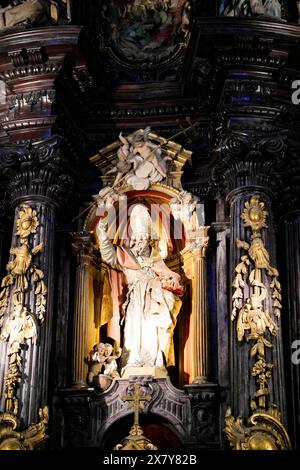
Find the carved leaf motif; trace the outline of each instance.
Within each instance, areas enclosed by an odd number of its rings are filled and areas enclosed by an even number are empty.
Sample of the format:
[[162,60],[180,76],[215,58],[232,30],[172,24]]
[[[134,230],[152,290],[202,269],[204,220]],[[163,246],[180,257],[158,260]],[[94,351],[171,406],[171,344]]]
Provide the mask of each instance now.
[[272,348],[272,344],[265,338],[262,338],[263,342],[264,343],[266,347],[271,348]]
[[267,271],[268,275],[277,277],[278,275],[279,277],[279,273],[277,269],[273,267],[269,266],[268,270]]
[[242,299],[243,297],[243,291],[239,288],[237,288],[234,293],[232,299]]
[[255,280],[255,278],[256,270],[254,269],[250,272],[249,279],[250,284],[253,284]]
[[6,276],[5,276],[2,281],[1,286],[2,287],[8,286],[13,284],[14,280],[13,276],[10,274]]
[[233,321],[236,317],[237,312],[237,308],[236,307],[232,309],[231,316],[231,320]]
[[264,356],[265,352],[264,349],[264,342],[259,342],[257,343],[258,349],[257,347],[257,352],[259,356]]
[[274,315],[279,318],[280,318],[281,314],[281,310],[277,308],[275,308],[274,311]]
[[6,297],[7,289],[3,289],[0,293],[0,299],[2,299]]
[[32,277],[34,282],[36,282],[42,279],[43,279],[44,275],[42,271],[36,268],[34,270],[33,277]]
[[237,248],[241,249],[241,248],[248,251],[248,250],[250,247],[250,245],[246,242],[240,240],[236,240],[236,242]]
[[257,354],[258,348],[258,343],[256,343],[251,349],[251,357],[253,357]]
[[44,248],[44,244],[43,242],[33,248],[32,250],[32,254],[37,254],[37,253],[42,251]]
[[275,289],[272,295],[272,298],[275,299],[281,300],[282,296],[281,295],[277,289]]
[[236,267],[235,270],[237,273],[241,273],[246,274],[247,272],[247,267],[244,262],[239,263]]
[[241,274],[237,274],[237,275],[234,280],[232,286],[236,288],[240,287],[243,288],[245,287],[245,281],[244,283],[243,278]]

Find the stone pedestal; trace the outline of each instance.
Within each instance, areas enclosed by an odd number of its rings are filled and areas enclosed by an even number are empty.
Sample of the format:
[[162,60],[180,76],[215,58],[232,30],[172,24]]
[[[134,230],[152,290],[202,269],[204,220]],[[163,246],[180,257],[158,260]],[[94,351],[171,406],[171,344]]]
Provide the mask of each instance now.
[[[134,417],[127,403],[123,398],[131,394],[135,384],[140,384],[142,393],[148,398],[139,414],[139,420],[142,427],[147,423],[164,423],[167,429],[174,433],[183,445],[187,448],[218,448],[219,444],[217,429],[218,418],[217,395],[217,386],[212,384],[186,386],[184,391],[175,388],[171,383],[169,378],[156,378],[145,375],[114,380],[110,388],[102,393],[91,388],[81,389],[70,388],[61,391],[62,412],[65,424],[61,441],[64,448],[77,447],[96,447],[107,452],[112,449],[118,442],[119,437],[124,438],[128,433],[133,423]],[[122,435],[118,437],[111,433],[112,429],[122,430]],[[154,445],[160,444],[153,441]]]

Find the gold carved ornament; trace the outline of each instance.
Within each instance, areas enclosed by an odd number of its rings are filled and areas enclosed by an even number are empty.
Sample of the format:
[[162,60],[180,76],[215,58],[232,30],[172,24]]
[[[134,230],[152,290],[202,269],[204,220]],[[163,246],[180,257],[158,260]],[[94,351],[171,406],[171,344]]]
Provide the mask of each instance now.
[[[269,389],[268,385],[271,378],[273,365],[266,361],[266,349],[272,348],[272,337],[276,336],[279,330],[277,320],[280,316],[282,307],[281,302],[281,286],[278,280],[278,270],[270,265],[270,257],[262,239],[262,230],[268,228],[266,221],[268,213],[265,209],[264,203],[260,201],[259,196],[252,196],[250,202],[246,201],[244,210],[241,215],[245,227],[250,227],[252,232],[250,244],[244,241],[236,240],[237,247],[245,251],[235,269],[235,277],[233,282],[234,292],[232,298],[232,304],[231,321],[237,320],[237,335],[239,343],[246,339],[252,342],[251,355],[255,360],[251,370],[253,378],[256,380],[257,390],[250,403],[252,414],[249,420],[249,426],[245,426],[240,417],[236,419],[232,416],[230,408],[228,409],[225,420],[225,431],[232,447],[238,450],[277,450],[290,449],[291,445],[286,431],[281,421],[279,409],[273,404],[267,409],[267,400],[269,396]],[[268,287],[272,293],[272,312],[265,311],[264,302],[267,296]],[[245,302],[245,291],[250,292]]]
[[157,447],[151,443],[151,441],[145,437],[142,428],[139,424],[139,410],[144,410],[144,401],[150,401],[152,397],[144,393],[140,384],[135,383],[129,393],[122,398],[123,402],[128,402],[128,408],[133,409],[134,413],[134,423],[129,433],[129,436],[125,437],[120,444],[117,444],[114,448],[114,450],[128,451],[129,450],[137,451],[144,450],[157,450]]
[[[48,410],[40,410],[40,423],[32,426],[22,433],[18,432],[19,424],[17,417],[19,409],[19,404],[17,396],[17,390],[22,378],[23,361],[21,355],[27,340],[35,341],[37,336],[37,324],[43,322],[46,310],[46,300],[47,290],[44,280],[44,274],[33,262],[33,257],[43,250],[45,244],[41,243],[31,248],[29,246],[29,239],[31,235],[36,233],[39,223],[36,210],[27,205],[21,205],[16,224],[16,235],[20,240],[20,245],[9,249],[13,259],[7,263],[7,275],[2,279],[0,297],[0,338],[8,343],[7,353],[8,357],[8,368],[5,378],[5,412],[0,414],[0,449],[17,448],[17,442],[19,436],[20,449],[32,449],[30,442],[39,442],[40,437],[45,434],[46,424],[48,420]],[[29,285],[34,285],[34,290],[36,310],[34,315],[27,309],[25,303],[25,295],[28,290]]]

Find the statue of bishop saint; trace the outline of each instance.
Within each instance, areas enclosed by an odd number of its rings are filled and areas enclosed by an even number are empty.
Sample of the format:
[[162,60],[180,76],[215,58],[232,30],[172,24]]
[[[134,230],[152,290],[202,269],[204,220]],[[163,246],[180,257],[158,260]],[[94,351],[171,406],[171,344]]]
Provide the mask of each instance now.
[[167,267],[160,254],[158,247],[158,240],[151,238],[151,219],[147,208],[141,204],[137,204],[132,210],[130,218],[131,234],[129,248],[114,246],[108,235],[105,223],[100,219],[96,229],[102,259],[114,270],[122,271],[125,275],[128,289],[125,303],[122,306],[122,313],[125,319],[124,334],[124,341],[121,359],[122,375],[128,367],[155,367],[165,370],[166,366],[173,365],[174,359],[172,352],[173,348],[173,333],[176,323],[176,318],[180,310],[181,304],[180,297],[184,291],[180,275],[172,271]]

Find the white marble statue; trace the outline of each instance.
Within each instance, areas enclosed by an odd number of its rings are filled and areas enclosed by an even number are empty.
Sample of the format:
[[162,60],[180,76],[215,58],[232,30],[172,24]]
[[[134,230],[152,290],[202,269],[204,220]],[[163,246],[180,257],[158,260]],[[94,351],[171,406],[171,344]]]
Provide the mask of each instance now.
[[[202,214],[203,210],[202,206],[199,203],[199,198],[186,191],[181,191],[179,195],[175,198],[171,199],[170,204],[171,211],[173,216],[176,221],[181,221],[184,226],[186,230],[192,231],[196,231],[199,227],[204,225],[204,215]],[[201,214],[200,211],[201,207],[202,209]]]
[[131,186],[136,190],[147,190],[152,184],[163,181],[167,175],[167,168],[166,163],[171,157],[162,157],[162,151],[159,144],[154,144],[149,138],[150,129],[148,126],[142,134],[126,138],[120,133],[119,138],[122,144],[117,152],[118,161],[114,168],[106,174],[116,173],[116,177],[113,186],[116,187],[122,183],[126,183]]
[[16,26],[37,23],[35,24],[42,25],[48,22],[56,24],[62,21],[64,23],[71,20],[71,7],[70,0],[13,0],[9,5],[3,8],[0,7],[0,30],[7,28],[12,28]]
[[34,22],[46,14],[45,3],[41,0],[25,0],[22,2],[14,2],[5,8],[0,9],[0,29],[3,29],[4,27],[9,28],[18,25],[30,22]]
[[123,369],[127,367],[155,367],[164,368],[168,363],[168,359],[172,342],[172,336],[181,304],[179,297],[183,292],[180,275],[170,270],[166,265],[159,254],[156,245],[156,241],[151,239],[151,219],[146,206],[139,204],[133,208],[130,219],[132,234],[130,240],[130,249],[123,248],[114,246],[108,236],[105,223],[100,220],[97,227],[97,235],[102,259],[113,268],[124,273],[127,281],[128,289],[126,300],[122,307],[125,320],[124,333],[124,342],[121,360],[121,365]]

